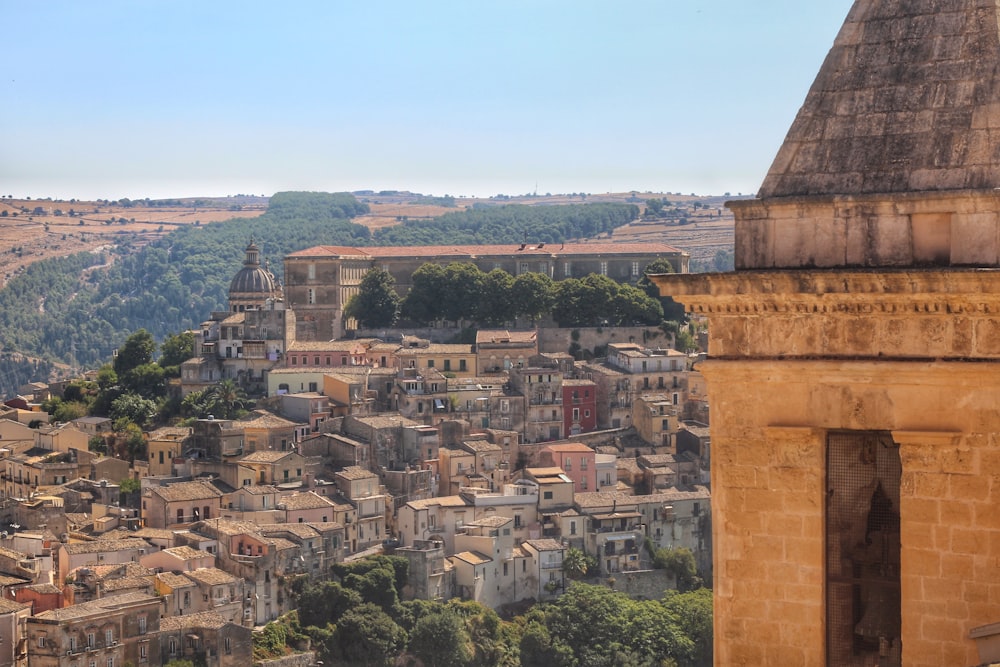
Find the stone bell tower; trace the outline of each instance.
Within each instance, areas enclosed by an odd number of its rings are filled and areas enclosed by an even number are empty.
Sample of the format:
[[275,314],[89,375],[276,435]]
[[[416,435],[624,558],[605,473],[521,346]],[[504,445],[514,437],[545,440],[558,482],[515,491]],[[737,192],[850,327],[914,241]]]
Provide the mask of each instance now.
[[704,365],[711,410],[716,665],[887,665],[968,667],[980,663],[969,631],[1000,619],[1000,261],[1000,4],[994,0],[856,0],[755,200],[730,202],[736,218],[736,272],[656,277],[659,288],[709,321],[709,359]]

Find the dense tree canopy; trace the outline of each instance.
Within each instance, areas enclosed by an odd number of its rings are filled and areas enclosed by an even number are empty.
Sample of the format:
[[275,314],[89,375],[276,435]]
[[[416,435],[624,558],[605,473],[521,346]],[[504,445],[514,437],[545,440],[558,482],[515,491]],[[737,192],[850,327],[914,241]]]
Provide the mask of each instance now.
[[395,289],[395,280],[388,272],[376,266],[367,272],[360,283],[357,294],[351,297],[344,308],[343,317],[348,318],[356,318],[363,328],[375,328],[392,327],[398,319],[401,299]]

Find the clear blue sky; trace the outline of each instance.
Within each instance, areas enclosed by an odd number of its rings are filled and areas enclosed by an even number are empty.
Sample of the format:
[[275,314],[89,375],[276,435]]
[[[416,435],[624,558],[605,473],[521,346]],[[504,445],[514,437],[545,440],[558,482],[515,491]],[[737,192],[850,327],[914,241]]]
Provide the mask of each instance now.
[[406,189],[427,194],[475,195],[576,192],[641,191],[717,194],[756,191],[850,7],[849,0],[685,0],[525,0],[399,1],[59,0],[0,0],[4,42],[0,66],[0,194],[31,197],[122,198],[271,193],[282,190]]

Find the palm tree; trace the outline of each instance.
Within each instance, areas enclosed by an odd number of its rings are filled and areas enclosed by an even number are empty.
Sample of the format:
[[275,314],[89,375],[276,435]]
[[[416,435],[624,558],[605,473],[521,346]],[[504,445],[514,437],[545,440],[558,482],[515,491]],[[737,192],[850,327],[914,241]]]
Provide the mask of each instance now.
[[231,419],[239,412],[247,408],[249,401],[243,389],[232,380],[227,378],[222,380],[210,389],[206,402],[215,415],[223,419]]

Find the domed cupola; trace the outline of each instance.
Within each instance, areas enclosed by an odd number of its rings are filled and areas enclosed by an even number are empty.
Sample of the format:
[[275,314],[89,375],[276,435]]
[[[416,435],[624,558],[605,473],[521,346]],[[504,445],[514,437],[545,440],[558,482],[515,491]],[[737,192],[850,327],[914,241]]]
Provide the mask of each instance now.
[[261,267],[259,258],[260,252],[252,237],[246,249],[246,256],[243,268],[236,274],[231,283],[229,291],[229,301],[230,311],[235,312],[265,308],[266,301],[281,298],[281,287],[267,267]]

